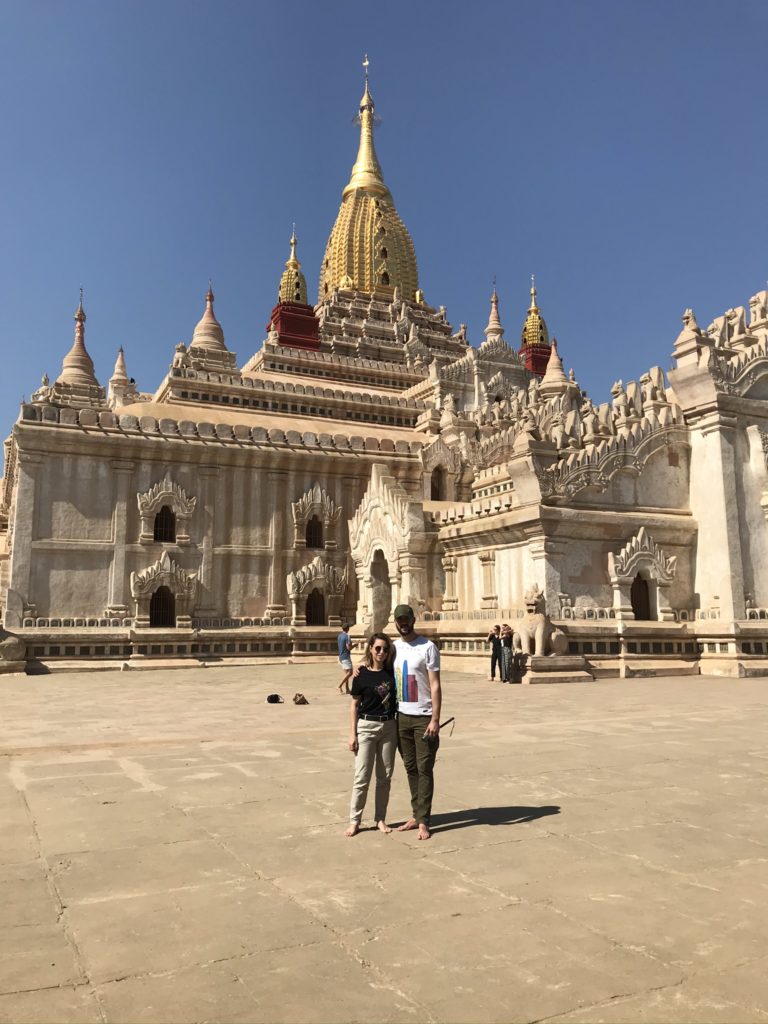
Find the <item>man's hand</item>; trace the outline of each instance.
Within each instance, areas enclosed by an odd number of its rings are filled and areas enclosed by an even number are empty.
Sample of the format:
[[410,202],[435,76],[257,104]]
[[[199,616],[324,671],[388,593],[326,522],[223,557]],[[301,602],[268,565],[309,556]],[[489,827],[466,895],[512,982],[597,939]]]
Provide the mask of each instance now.
[[439,734],[439,721],[435,719],[431,719],[425,731],[424,736],[427,738],[436,738]]
[[348,747],[351,752],[356,754],[359,746],[357,736],[355,735],[349,739]]

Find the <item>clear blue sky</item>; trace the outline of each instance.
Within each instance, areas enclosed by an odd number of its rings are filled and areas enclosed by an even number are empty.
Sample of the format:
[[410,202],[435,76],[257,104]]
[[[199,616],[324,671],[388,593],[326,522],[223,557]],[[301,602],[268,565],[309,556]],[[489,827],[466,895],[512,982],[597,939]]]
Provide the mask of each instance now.
[[467,322],[474,345],[482,340],[493,274],[497,276],[505,334],[516,347],[528,302],[529,274],[536,273],[541,308],[565,358],[595,401],[604,401],[615,378],[634,379],[653,364],[668,369],[682,309],[692,305],[702,325],[766,285],[766,77],[763,54],[768,31],[768,5],[762,2],[427,2],[229,2],[4,0],[0,58],[0,89],[4,100],[0,190],[3,199],[1,433],[8,434],[22,394],[29,395],[45,370],[54,379],[71,342],[78,287],[85,286],[88,346],[103,384],[111,374],[118,346],[124,345],[129,372],[142,390],[153,391],[201,314],[209,276],[213,278],[218,316],[241,365],[260,346],[286,255],[293,220],[311,295],[316,295],[319,264],[357,149],[353,119],[362,89],[361,55],[370,54],[372,92],[383,121],[376,142],[386,181],[415,242],[422,286],[432,305],[445,304],[452,323]]

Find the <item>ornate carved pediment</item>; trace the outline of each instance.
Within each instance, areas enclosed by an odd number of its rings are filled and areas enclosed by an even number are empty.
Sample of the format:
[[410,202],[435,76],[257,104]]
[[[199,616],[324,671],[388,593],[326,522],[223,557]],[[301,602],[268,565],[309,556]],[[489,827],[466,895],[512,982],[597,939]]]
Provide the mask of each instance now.
[[442,466],[452,473],[457,474],[461,471],[461,454],[456,448],[452,448],[447,445],[442,437],[438,436],[434,441],[421,450],[420,455],[425,472],[431,472],[438,466]]
[[726,359],[713,353],[710,359],[708,368],[718,390],[737,396],[745,396],[758,380],[768,378],[768,338],[757,343],[747,350],[730,359]]
[[653,428],[647,421],[635,425],[628,437],[611,437],[587,449],[580,449],[560,460],[551,467],[536,467],[536,474],[539,481],[543,498],[569,500],[589,486],[605,492],[615,475],[623,470],[640,474],[648,461],[656,452],[672,443],[688,444],[688,429],[683,425],[675,425]]
[[315,483],[312,487],[299,498],[297,502],[292,503],[292,511],[294,524],[303,528],[312,516],[316,515],[326,527],[337,522],[341,516],[342,508],[336,504],[319,484]]
[[294,525],[294,547],[302,547],[305,543],[305,532],[307,524],[314,515],[323,525],[323,546],[327,549],[335,549],[337,545],[335,530],[342,513],[342,507],[336,504],[319,484],[317,482],[307,491],[291,506]]
[[163,481],[157,483],[146,492],[137,494],[137,499],[140,515],[149,515],[157,513],[163,505],[169,505],[177,516],[191,517],[196,505],[196,498],[187,496],[183,488],[166,477]]
[[347,572],[346,567],[343,572],[317,555],[312,561],[295,572],[288,573],[287,579],[288,594],[293,598],[311,588],[318,587],[325,592],[327,596],[339,596],[344,594],[347,584]]
[[148,596],[155,592],[161,585],[169,588],[176,598],[192,599],[195,595],[198,581],[197,573],[188,573],[171,559],[167,551],[163,551],[157,562],[140,572],[131,573],[131,588],[132,596],[136,599]]
[[400,553],[408,554],[415,538],[425,532],[423,506],[421,502],[411,497],[388,472],[387,466],[378,463],[373,465],[370,483],[360,504],[349,524],[351,554],[357,563],[369,564],[374,550],[380,547],[391,566],[397,565]]
[[174,513],[176,520],[176,543],[181,545],[190,544],[189,523],[195,508],[197,499],[193,496],[188,496],[182,487],[167,477],[154,485],[146,492],[136,494],[140,518],[141,530],[139,540],[142,544],[154,543],[154,518],[163,506],[168,506]]
[[676,574],[676,556],[668,556],[642,526],[635,535],[616,553],[609,553],[609,570],[613,578],[630,578],[635,576],[640,568],[649,569],[651,577],[663,584],[669,584]]

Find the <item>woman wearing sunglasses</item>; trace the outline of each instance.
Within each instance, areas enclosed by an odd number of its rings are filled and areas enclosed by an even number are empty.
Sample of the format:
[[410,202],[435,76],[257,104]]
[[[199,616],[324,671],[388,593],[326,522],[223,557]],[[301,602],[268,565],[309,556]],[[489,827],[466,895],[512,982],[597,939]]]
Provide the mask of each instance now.
[[375,766],[376,777],[375,800],[375,827],[385,834],[392,831],[385,822],[397,746],[397,728],[395,719],[397,707],[394,676],[392,668],[394,649],[388,635],[379,632],[372,635],[365,644],[364,662],[353,679],[349,746],[350,751],[356,754],[354,778],[350,810],[350,824],[345,834],[350,837],[358,834],[369,786]]

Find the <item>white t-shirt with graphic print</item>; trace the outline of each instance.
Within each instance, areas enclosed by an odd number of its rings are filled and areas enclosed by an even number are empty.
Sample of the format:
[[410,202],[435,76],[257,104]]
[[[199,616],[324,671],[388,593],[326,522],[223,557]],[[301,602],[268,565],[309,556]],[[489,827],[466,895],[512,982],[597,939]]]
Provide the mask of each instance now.
[[396,656],[394,665],[398,702],[398,711],[404,714],[431,716],[432,712],[431,691],[428,670],[438,671],[440,667],[440,653],[434,642],[423,636],[417,636],[410,643],[398,637],[394,642]]

